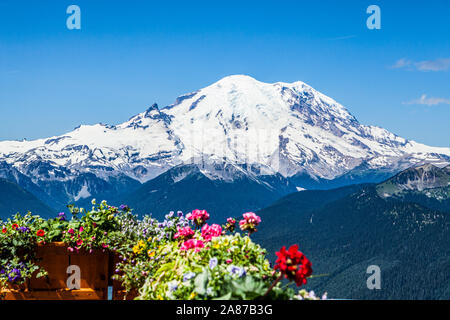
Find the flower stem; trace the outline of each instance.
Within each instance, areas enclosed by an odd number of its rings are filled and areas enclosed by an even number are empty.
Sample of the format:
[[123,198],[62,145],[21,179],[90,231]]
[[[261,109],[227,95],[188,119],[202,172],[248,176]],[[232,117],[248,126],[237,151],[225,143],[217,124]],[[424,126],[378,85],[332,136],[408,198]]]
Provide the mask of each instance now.
[[280,275],[271,285],[263,296],[263,298],[267,296],[270,292],[282,278],[283,277],[283,273],[280,274]]

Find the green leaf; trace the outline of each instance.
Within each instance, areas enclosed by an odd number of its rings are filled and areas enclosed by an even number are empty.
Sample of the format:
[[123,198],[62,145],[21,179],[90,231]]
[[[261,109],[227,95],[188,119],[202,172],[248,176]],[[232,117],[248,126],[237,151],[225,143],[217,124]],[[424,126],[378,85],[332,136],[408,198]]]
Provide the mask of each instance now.
[[208,271],[205,269],[203,272],[196,276],[196,277],[194,280],[194,284],[195,288],[194,290],[197,294],[201,295],[205,295],[206,293],[206,288],[208,280]]
[[212,299],[213,300],[231,300],[232,296],[232,292],[228,292],[228,293],[220,297]]

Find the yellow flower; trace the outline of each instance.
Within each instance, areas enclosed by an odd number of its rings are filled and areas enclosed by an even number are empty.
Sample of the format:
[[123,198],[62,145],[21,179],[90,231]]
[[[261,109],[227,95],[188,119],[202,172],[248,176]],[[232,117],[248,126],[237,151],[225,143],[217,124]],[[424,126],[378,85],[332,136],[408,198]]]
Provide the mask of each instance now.
[[214,244],[213,247],[215,249],[219,249],[220,248],[220,244],[218,243],[216,244]]
[[133,252],[136,254],[140,254],[145,247],[146,247],[146,243],[144,241],[140,240],[139,240],[137,244],[133,247]]
[[196,293],[194,292],[192,292],[189,298],[192,299],[194,299],[196,297]]
[[151,257],[155,256],[155,251],[150,250],[149,249],[147,253],[149,257]]
[[152,237],[149,237],[147,240],[147,242],[151,242],[152,241]]
[[162,296],[160,295],[157,296],[158,300],[164,300]]

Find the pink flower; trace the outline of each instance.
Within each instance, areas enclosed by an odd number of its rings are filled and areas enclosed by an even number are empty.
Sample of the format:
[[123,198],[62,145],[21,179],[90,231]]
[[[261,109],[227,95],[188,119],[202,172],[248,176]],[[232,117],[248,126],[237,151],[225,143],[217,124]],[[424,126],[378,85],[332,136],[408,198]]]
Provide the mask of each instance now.
[[72,247],[68,247],[68,251],[71,252],[75,251],[74,250]]
[[84,228],[82,227],[80,227],[79,231],[80,233],[83,232]]
[[226,262],[228,264],[232,263],[232,259],[227,259]]
[[184,227],[182,228],[178,228],[178,232],[174,235],[174,239],[176,239],[180,237],[182,240],[186,240],[191,238],[194,236],[195,232],[189,227]]
[[214,224],[210,226],[207,224],[205,224],[202,228],[201,230],[202,236],[206,241],[210,241],[213,237],[217,237],[221,235],[222,233],[222,228],[220,225]]
[[185,241],[182,245],[180,249],[183,250],[195,249],[195,252],[197,252],[201,250],[204,246],[204,245],[203,241],[194,239],[190,239],[190,240]]
[[68,231],[69,234],[73,235],[74,233],[74,229],[70,228]]
[[254,213],[252,212],[248,212],[243,214],[244,219],[249,223],[254,223],[252,224],[257,225],[261,222],[261,218]]
[[107,248],[110,246],[103,243],[102,246],[103,248]]
[[256,226],[261,222],[261,218],[254,213],[252,212],[248,212],[243,214],[243,218],[244,219],[239,222],[240,229],[244,231],[246,230],[249,232],[249,236],[252,233],[257,231]]
[[227,224],[225,225],[225,229],[231,232],[233,232],[235,229],[236,219],[230,217],[230,218],[227,219]]
[[207,211],[206,210],[202,210],[196,209],[186,215],[186,218],[189,220],[193,220],[196,225],[199,226],[203,225],[209,218],[209,215]]
[[81,240],[79,240],[76,242],[77,246],[81,246],[83,243],[83,241]]

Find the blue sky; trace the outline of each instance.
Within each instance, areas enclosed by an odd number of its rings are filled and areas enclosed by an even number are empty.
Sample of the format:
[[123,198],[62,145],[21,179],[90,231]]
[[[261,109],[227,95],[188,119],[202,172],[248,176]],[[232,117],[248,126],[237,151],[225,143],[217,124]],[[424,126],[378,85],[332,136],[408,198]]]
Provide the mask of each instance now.
[[[161,106],[171,104],[177,96],[201,88],[231,74],[246,74],[265,82],[302,80],[346,106],[362,123],[381,126],[401,136],[435,146],[450,146],[450,1],[444,0],[412,1],[222,1],[131,1],[64,0],[46,1],[0,0],[0,11],[0,139],[31,139],[62,134],[81,124],[105,123],[117,124],[144,110],[155,101]],[[66,25],[66,7],[76,3],[81,9],[81,30],[67,30]],[[381,30],[368,30],[366,7],[376,3],[381,9]]]

